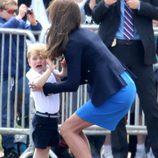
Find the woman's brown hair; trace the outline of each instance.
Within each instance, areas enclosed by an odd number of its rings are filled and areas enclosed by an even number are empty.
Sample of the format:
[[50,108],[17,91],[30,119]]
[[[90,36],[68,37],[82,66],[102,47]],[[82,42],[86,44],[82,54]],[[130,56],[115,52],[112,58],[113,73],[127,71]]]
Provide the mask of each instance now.
[[79,28],[81,20],[80,10],[77,3],[73,0],[54,0],[50,5],[48,9],[49,21],[50,19],[51,25],[50,30],[49,30],[47,38],[48,48],[48,53],[49,57],[53,60],[56,57],[62,56],[66,48],[66,46],[68,42],[68,37],[69,33],[73,31],[75,29]]

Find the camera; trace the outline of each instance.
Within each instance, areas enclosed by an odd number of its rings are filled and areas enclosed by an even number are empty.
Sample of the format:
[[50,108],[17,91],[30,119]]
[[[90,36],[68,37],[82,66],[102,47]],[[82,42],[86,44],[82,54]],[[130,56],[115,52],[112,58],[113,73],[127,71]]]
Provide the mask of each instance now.
[[30,8],[29,7],[26,14],[33,14],[33,10]]

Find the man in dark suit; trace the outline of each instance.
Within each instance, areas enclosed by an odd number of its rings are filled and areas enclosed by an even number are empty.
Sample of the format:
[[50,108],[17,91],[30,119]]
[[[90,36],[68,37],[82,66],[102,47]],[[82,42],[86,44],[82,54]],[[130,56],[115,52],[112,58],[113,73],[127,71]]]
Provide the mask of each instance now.
[[[156,62],[155,53],[155,48],[154,35],[152,25],[152,19],[158,19],[158,0],[126,0],[126,2],[123,0],[102,0],[92,9],[92,15],[93,19],[99,26],[99,34],[104,42],[110,49],[114,55],[118,57],[122,63],[126,65],[136,76],[135,82],[137,86],[137,90],[140,100],[142,108],[145,114],[145,118],[149,137],[151,144],[153,152],[156,158],[158,157],[158,124],[153,122],[158,122],[158,106],[156,101],[156,97],[155,84],[152,64]],[[127,141],[126,137],[125,124],[123,120],[122,120],[116,130],[112,134],[112,146],[114,157],[121,158],[127,158]],[[124,35],[124,26],[125,17],[124,19],[125,2],[132,13],[132,23],[134,26],[134,32],[132,38],[126,39]]]

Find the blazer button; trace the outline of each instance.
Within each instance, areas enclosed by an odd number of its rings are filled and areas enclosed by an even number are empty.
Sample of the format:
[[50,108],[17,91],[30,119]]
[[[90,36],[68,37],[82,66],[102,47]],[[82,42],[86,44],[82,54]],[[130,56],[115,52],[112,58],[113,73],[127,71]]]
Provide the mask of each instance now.
[[87,70],[87,72],[90,72],[90,70]]

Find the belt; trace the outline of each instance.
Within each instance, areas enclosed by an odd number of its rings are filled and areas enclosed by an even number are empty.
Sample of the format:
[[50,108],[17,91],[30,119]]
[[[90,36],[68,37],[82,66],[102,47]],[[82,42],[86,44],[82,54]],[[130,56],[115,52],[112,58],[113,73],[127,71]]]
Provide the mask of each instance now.
[[35,115],[48,118],[58,118],[59,117],[59,113],[52,114],[45,112],[47,113],[42,113],[38,111],[36,111]]
[[111,45],[111,47],[113,47],[117,45],[136,45],[141,44],[141,40],[130,40],[118,39],[114,39]]
[[125,45],[134,45],[141,44],[141,40],[128,40],[116,39],[116,44]]

